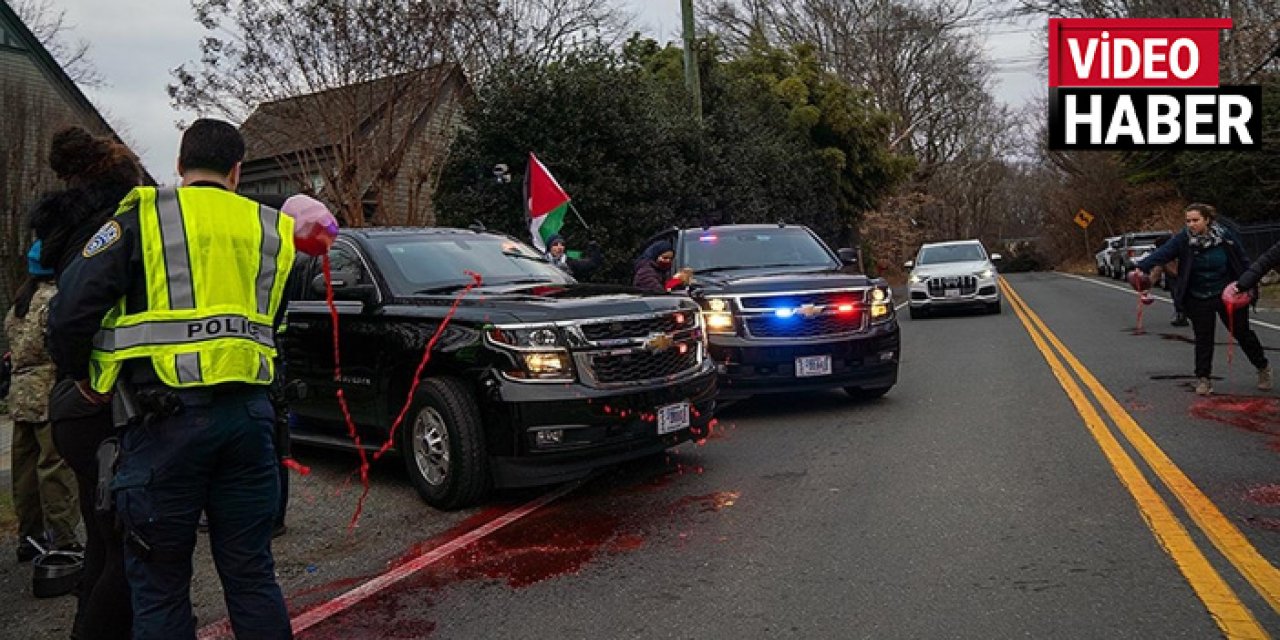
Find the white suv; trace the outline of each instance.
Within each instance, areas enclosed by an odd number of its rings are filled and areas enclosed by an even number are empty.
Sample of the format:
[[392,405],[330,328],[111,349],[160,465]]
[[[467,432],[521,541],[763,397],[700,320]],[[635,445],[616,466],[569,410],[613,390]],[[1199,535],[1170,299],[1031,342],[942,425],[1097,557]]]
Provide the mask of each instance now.
[[1122,236],[1112,236],[1104,239],[1104,247],[1095,254],[1095,258],[1097,274],[1101,276],[1112,277],[1111,268],[1111,255],[1120,247]]
[[933,309],[977,307],[992,313],[1001,313],[1001,298],[997,282],[997,272],[994,262],[1002,259],[999,254],[989,254],[978,240],[923,244],[914,261],[908,261],[905,266],[911,270],[908,280],[909,306],[910,316],[914,319],[925,316]]

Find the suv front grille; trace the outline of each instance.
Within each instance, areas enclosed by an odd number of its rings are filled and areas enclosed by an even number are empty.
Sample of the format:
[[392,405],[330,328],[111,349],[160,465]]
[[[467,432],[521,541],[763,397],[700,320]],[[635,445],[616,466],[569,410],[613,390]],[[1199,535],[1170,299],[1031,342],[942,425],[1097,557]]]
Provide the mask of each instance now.
[[[670,333],[678,330],[692,328],[691,313],[672,313],[659,316],[644,318],[612,321],[581,325],[581,331],[586,339],[595,342],[608,340],[646,337],[654,333]],[[686,318],[683,324],[677,322],[677,315],[682,315]]]
[[825,307],[842,304],[863,302],[864,291],[849,291],[847,292],[823,292],[788,295],[756,296],[744,296],[740,298],[740,304],[744,310],[770,310],[782,308],[797,308],[807,305],[821,306]]
[[755,317],[747,319],[746,326],[751,337],[766,338],[806,338],[855,332],[862,329],[862,314],[856,313],[848,315],[823,315],[811,319],[795,316],[785,319],[770,317]]
[[676,375],[697,366],[699,362],[699,344],[695,341],[682,342],[686,351],[680,354],[679,345],[656,352],[638,351],[621,354],[598,354],[590,357],[590,364],[595,381],[602,384],[612,384],[642,381]]
[[965,276],[938,276],[930,278],[927,282],[927,287],[930,295],[934,297],[945,297],[947,289],[959,289],[960,295],[972,295],[976,292],[977,284],[977,277],[972,275]]

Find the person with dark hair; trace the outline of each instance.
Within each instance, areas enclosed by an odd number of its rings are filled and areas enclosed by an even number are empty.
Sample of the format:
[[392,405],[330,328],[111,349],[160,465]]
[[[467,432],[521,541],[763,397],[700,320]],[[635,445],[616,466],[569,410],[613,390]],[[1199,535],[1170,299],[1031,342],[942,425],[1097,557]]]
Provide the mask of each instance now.
[[674,257],[674,250],[670,242],[665,240],[658,240],[651,244],[635,262],[633,274],[633,286],[648,292],[657,293],[666,293],[676,287],[689,284],[693,273],[691,269],[682,269],[672,277],[671,273]]
[[1210,205],[1197,203],[1187,206],[1184,212],[1186,227],[1163,245],[1137,263],[1134,272],[1130,274],[1130,282],[1142,282],[1138,274],[1149,275],[1154,268],[1176,259],[1179,263],[1179,276],[1172,297],[1181,303],[1194,330],[1196,394],[1209,396],[1213,391],[1211,378],[1216,322],[1220,318],[1239,342],[1242,350],[1257,371],[1257,388],[1264,391],[1272,389],[1272,370],[1259,339],[1250,326],[1248,308],[1243,307],[1229,314],[1221,298],[1224,288],[1250,270],[1249,261],[1235,232],[1216,221],[1216,209]]
[[544,258],[551,264],[565,273],[578,279],[585,279],[600,266],[603,261],[599,245],[594,240],[588,243],[588,254],[586,258],[578,259],[569,256],[565,239],[562,235],[557,233],[550,236],[546,241],[547,250],[544,254]]
[[53,303],[49,326],[52,355],[60,368],[72,373],[79,394],[95,403],[115,402],[123,425],[120,462],[110,489],[125,538],[125,567],[132,594],[134,639],[194,639],[196,631],[190,593],[197,522],[202,511],[208,514],[211,551],[221,580],[232,630],[238,638],[291,638],[290,619],[278,584],[270,544],[280,489],[272,437],[275,413],[266,391],[276,375],[276,326],[295,253],[293,217],[235,194],[245,145],[233,125],[201,118],[184,132],[178,160],[181,188],[140,187],[127,194],[114,217],[99,229],[63,274],[63,290]]
[[37,239],[28,254],[28,275],[15,296],[14,303],[4,319],[4,329],[12,355],[13,375],[8,403],[13,425],[11,454],[12,492],[18,523],[18,562],[30,561],[39,554],[37,546],[79,551],[80,547],[75,533],[80,521],[75,477],[72,470],[55,448],[48,417],[48,399],[55,380],[55,369],[43,342],[50,301],[56,293],[53,277],[54,271],[41,265],[42,244]]
[[[123,639],[130,637],[132,614],[129,590],[124,571],[123,540],[115,525],[114,513],[96,511],[94,499],[98,476],[97,448],[114,433],[109,408],[87,402],[75,387],[73,374],[60,367],[57,373],[58,381],[46,399],[54,444],[74,472],[86,534],[84,571],[79,586],[73,637],[81,638]],[[111,218],[122,198],[142,182],[142,172],[135,157],[125,146],[109,138],[100,138],[77,126],[60,131],[53,137],[49,157],[50,168],[67,184],[65,189],[45,195],[30,212],[29,223],[42,245],[40,265],[60,278],[94,232]],[[71,285],[60,280],[62,293]]]
[[[1177,258],[1162,265],[1158,265],[1152,269],[1153,280],[1159,281],[1157,273],[1162,273],[1165,280],[1165,288],[1171,292],[1177,289],[1178,270],[1179,264]],[[1175,311],[1174,316],[1169,323],[1174,326],[1187,326],[1189,323],[1184,312],[1181,300],[1176,296],[1172,298]],[[1157,249],[1169,241],[1172,236],[1161,236],[1155,240],[1154,245]]]

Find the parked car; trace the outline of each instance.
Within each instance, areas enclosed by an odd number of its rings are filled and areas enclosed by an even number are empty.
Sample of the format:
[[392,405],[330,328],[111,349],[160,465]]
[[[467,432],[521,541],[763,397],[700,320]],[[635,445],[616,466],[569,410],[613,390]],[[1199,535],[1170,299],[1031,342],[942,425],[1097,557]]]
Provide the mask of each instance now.
[[939,309],[978,308],[997,314],[1001,312],[1001,297],[997,281],[996,262],[1002,259],[1000,254],[989,254],[978,239],[922,244],[915,259],[904,264],[910,271],[908,278],[909,312],[913,319],[925,317],[931,312]]
[[1112,236],[1104,239],[1104,245],[1095,255],[1096,269],[1099,276],[1113,277],[1111,271],[1111,256],[1120,246],[1121,236]]
[[[299,276],[309,283],[301,300],[290,301],[282,345],[288,378],[306,383],[308,397],[292,404],[296,441],[352,448],[335,393],[340,386],[364,446],[378,445],[390,437],[389,429],[407,398],[425,346],[446,318],[450,320],[433,347],[394,443],[422,500],[441,509],[461,508],[482,500],[490,488],[536,485],[578,478],[601,466],[652,454],[704,433],[715,409],[716,369],[708,355],[699,307],[684,296],[646,295],[629,288],[577,283],[520,241],[501,234],[453,229],[374,228],[342,231],[329,253],[335,302],[340,317],[341,379],[335,383],[331,322],[318,261],[301,266]],[[453,313],[450,304],[471,280],[466,271],[481,274],[484,284],[465,295]]]
[[1111,272],[1112,277],[1121,281],[1129,271],[1133,269],[1136,263],[1155,250],[1155,244],[1157,240],[1173,236],[1170,231],[1148,231],[1146,232],[1134,232],[1123,234],[1121,238],[1120,245],[1110,256]]
[[713,358],[719,365],[721,399],[733,399],[773,392],[840,388],[856,399],[880,398],[896,384],[900,357],[900,336],[890,288],[884,280],[853,272],[858,257],[852,249],[831,250],[815,233],[801,225],[743,225],[670,230],[657,237],[670,241],[675,249],[674,267],[694,269],[691,293],[701,307]]

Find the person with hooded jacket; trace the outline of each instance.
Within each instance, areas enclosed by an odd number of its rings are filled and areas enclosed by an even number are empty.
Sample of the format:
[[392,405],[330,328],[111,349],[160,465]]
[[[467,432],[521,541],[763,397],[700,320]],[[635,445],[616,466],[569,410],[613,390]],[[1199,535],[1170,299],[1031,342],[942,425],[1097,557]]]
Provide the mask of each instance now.
[[[96,513],[94,499],[98,476],[97,450],[102,441],[115,434],[109,407],[89,402],[79,393],[70,372],[61,369],[48,401],[54,444],[73,470],[81,498],[80,508],[86,531],[85,570],[79,587],[73,634],[75,638],[125,639],[132,634],[132,611],[129,586],[125,574],[122,537],[116,528],[114,513]],[[71,127],[53,136],[48,164],[66,184],[65,189],[48,194],[37,203],[30,213],[30,226],[42,243],[41,264],[60,277],[98,229],[111,218],[120,200],[142,181],[142,172],[132,152],[112,139],[95,137],[80,127]]]
[[1277,242],[1254,261],[1240,276],[1236,283],[1238,291],[1249,291],[1256,288],[1265,274],[1280,266],[1280,242]]
[[544,253],[544,258],[551,264],[565,273],[577,279],[585,279],[600,266],[603,261],[599,245],[594,240],[588,243],[588,254],[586,258],[576,259],[568,256],[565,238],[559,233],[550,236],[546,243],[547,249]]
[[650,245],[635,262],[633,273],[633,286],[648,292],[657,293],[666,293],[680,285],[688,285],[692,276],[692,269],[683,269],[672,276],[671,272],[674,255],[674,249],[668,240],[658,240]]
[[1250,270],[1249,260],[1236,233],[1216,220],[1216,209],[1211,205],[1194,203],[1184,209],[1186,227],[1167,242],[1136,264],[1135,272],[1149,275],[1153,269],[1174,259],[1178,260],[1180,274],[1171,296],[1181,304],[1194,329],[1196,393],[1200,395],[1212,394],[1211,376],[1216,324],[1215,316],[1225,324],[1239,342],[1242,350],[1253,366],[1257,368],[1257,388],[1264,391],[1272,389],[1272,371],[1259,339],[1249,324],[1248,307],[1242,307],[1229,315],[1221,295],[1228,285]]

